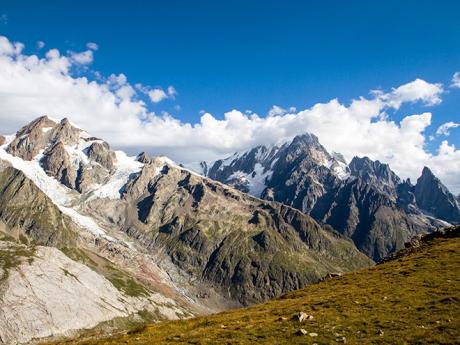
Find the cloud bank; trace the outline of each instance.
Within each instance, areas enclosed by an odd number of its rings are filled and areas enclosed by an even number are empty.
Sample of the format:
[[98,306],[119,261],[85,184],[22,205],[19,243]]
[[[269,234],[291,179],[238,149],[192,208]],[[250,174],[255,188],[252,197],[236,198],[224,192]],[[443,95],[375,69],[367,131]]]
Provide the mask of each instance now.
[[44,57],[22,53],[25,45],[9,41],[6,37],[0,37],[0,117],[3,133],[10,133],[40,115],[49,115],[56,118],[69,117],[72,121],[93,134],[105,139],[113,146],[135,152],[146,150],[154,154],[165,154],[180,162],[188,162],[213,159],[261,144],[276,144],[290,139],[294,136],[308,131],[317,135],[324,146],[331,151],[341,152],[349,161],[354,155],[365,156],[387,162],[402,178],[417,179],[424,165],[429,166],[453,192],[460,193],[460,151],[445,139],[434,154],[426,150],[425,129],[431,125],[432,114],[428,112],[406,116],[399,122],[391,121],[386,114],[387,110],[400,108],[403,104],[419,102],[429,107],[439,104],[444,90],[442,85],[418,79],[385,92],[381,90],[372,91],[369,98],[359,97],[346,106],[334,98],[326,103],[319,103],[300,111],[274,106],[269,115],[263,117],[253,113],[247,114],[237,110],[228,111],[221,120],[208,113],[203,113],[198,124],[185,123],[163,112],[161,116],[149,110],[149,102],[157,103],[167,98],[174,99],[177,91],[171,86],[165,90],[137,84],[131,85],[124,74],[90,79],[75,72],[82,64],[86,67],[92,63],[95,46],[88,45],[89,50],[82,52],[69,52],[65,56],[55,49],[48,50]]

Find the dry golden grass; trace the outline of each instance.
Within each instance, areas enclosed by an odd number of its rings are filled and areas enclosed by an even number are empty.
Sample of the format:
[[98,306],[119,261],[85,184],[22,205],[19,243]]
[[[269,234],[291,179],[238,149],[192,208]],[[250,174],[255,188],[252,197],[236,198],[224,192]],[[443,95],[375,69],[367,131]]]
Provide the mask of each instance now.
[[[448,239],[435,239],[418,251],[402,258],[325,281],[288,294],[278,299],[248,308],[234,310],[210,316],[180,321],[164,322],[134,329],[127,333],[104,339],[74,340],[63,343],[80,345],[147,344],[331,344],[337,343],[358,344],[460,344],[460,237]],[[300,323],[294,316],[301,311],[313,315],[313,319]],[[307,331],[307,335],[297,335],[301,328]]]

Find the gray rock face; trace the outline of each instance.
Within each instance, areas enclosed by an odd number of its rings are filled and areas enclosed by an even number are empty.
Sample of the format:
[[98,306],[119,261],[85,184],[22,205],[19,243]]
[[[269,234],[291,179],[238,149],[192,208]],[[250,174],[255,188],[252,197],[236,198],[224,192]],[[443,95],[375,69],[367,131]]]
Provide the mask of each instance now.
[[149,156],[146,152],[141,152],[137,157],[137,161],[138,161],[145,164],[149,164],[153,162],[153,158]]
[[[403,181],[392,171],[388,165],[365,157],[361,158],[355,157],[348,166],[340,153],[329,154],[314,135],[307,134],[293,138],[292,142],[270,150],[264,147],[257,147],[243,154],[237,154],[225,160],[217,161],[209,166],[204,164],[207,176],[268,200],[274,200],[296,208],[309,215],[321,223],[329,224],[338,231],[352,238],[358,248],[375,260],[379,260],[392,251],[399,250],[407,239],[414,234],[433,230],[444,223],[425,215],[418,207],[414,186],[408,181]],[[447,221],[454,219],[447,211],[437,213],[430,211],[433,215]],[[250,188],[253,181],[261,183],[261,193],[257,194],[255,188]],[[263,178],[255,181],[254,174]],[[257,164],[262,168],[256,170]],[[435,208],[436,204],[430,206]]]
[[35,120],[29,124],[23,127],[16,133],[16,137],[10,144],[7,149],[7,152],[13,155],[21,158],[25,160],[32,160],[40,151],[45,149],[49,142],[51,136],[50,129],[55,127],[57,123],[44,116]]
[[351,238],[359,249],[367,255],[377,261],[389,254],[404,247],[404,243],[408,241],[415,234],[435,229],[437,222],[427,218],[419,213],[406,213],[397,203],[394,198],[372,185],[365,182],[358,178],[350,181],[342,186],[333,195],[327,195],[317,203],[311,213],[314,218],[332,226],[333,228]]
[[420,178],[418,179],[414,189],[414,193],[417,205],[422,209],[438,218],[442,219],[454,224],[460,224],[460,206],[454,195],[448,191],[448,190],[441,182],[431,171],[428,167],[425,167]]
[[70,146],[78,144],[80,139],[80,134],[82,130],[73,126],[72,125],[67,118],[64,118],[58,125],[53,127],[53,128],[50,132],[50,142],[53,143],[61,142],[65,145]]
[[2,135],[0,135],[0,146],[4,145],[5,141],[6,143],[6,138]]
[[41,161],[43,167],[47,174],[54,177],[66,186],[74,190],[76,186],[76,173],[72,164],[71,164],[69,155],[66,150],[64,144],[60,141],[59,141],[45,151],[44,156]]
[[174,301],[164,298],[155,304],[150,301],[148,296],[133,297],[125,294],[117,289],[111,282],[86,266],[72,260],[60,251],[54,248],[37,246],[29,247],[8,242],[0,241],[0,252],[3,257],[10,257],[8,268],[0,263],[0,344],[15,344],[28,342],[33,339],[63,335],[70,335],[79,330],[91,328],[104,321],[110,320],[116,317],[125,317],[140,310],[156,308],[161,314],[162,304],[169,304],[171,311],[181,313],[181,309],[175,305]]
[[401,183],[401,179],[391,170],[388,164],[384,164],[378,161],[373,161],[367,157],[360,158],[358,157],[354,157],[349,165],[352,177],[354,176],[360,179],[364,182],[372,185],[388,195],[397,198],[397,186]]
[[90,159],[98,163],[104,167],[109,171],[113,169],[115,165],[116,159],[115,153],[111,150],[109,145],[105,142],[93,142],[87,150],[87,154]]
[[83,194],[89,190],[95,184],[103,184],[110,176],[110,172],[106,168],[99,164],[91,165],[86,165],[80,161],[79,167],[77,171],[76,186],[77,191]]

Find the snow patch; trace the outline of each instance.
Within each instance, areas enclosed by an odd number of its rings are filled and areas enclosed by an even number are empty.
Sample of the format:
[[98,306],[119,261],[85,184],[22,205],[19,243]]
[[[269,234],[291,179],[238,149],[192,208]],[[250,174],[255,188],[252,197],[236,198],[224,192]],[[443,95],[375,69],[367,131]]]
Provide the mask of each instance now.
[[12,135],[10,136],[6,136],[6,141],[4,145],[0,146],[0,159],[7,161],[15,168],[23,172],[29,179],[33,181],[38,188],[49,197],[52,201],[62,212],[70,217],[73,221],[92,233],[97,236],[104,236],[111,241],[111,237],[107,236],[103,230],[90,218],[82,215],[75,210],[71,208],[72,201],[75,199],[75,192],[63,185],[55,179],[47,175],[40,165],[39,162],[43,155],[43,150],[31,161],[25,161],[6,152],[7,147],[16,136]]
[[128,182],[131,176],[140,172],[144,164],[136,160],[136,157],[130,157],[126,155],[123,151],[115,151],[117,161],[116,166],[116,170],[113,174],[108,182],[92,191],[92,196],[87,200],[92,200],[98,198],[119,199],[121,195],[121,190]]
[[256,163],[252,172],[248,174],[242,171],[237,171],[230,175],[227,181],[229,181],[233,179],[237,179],[244,182],[247,186],[249,190],[249,194],[259,198],[266,187],[266,180],[272,176],[273,172],[272,170],[264,171],[264,167],[260,163]]
[[344,180],[348,179],[350,175],[349,169],[346,163],[339,161],[338,161],[334,159],[334,161],[332,165],[331,163],[330,169],[334,175],[338,177],[339,179]]

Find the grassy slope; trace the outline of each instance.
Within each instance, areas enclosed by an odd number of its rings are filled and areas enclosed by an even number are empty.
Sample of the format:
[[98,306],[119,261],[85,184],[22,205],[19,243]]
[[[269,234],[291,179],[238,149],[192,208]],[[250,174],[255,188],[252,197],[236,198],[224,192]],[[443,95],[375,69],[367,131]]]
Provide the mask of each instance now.
[[[341,342],[345,336],[347,344],[451,344],[460,342],[460,237],[446,239],[434,239],[417,251],[408,255],[372,268],[346,274],[286,295],[281,298],[249,308],[234,310],[207,317],[202,317],[181,321],[163,322],[108,339],[77,341],[68,341],[69,344],[253,344],[327,344]],[[301,311],[311,314],[315,317],[301,324],[292,316]],[[319,335],[297,335],[300,328]]]

